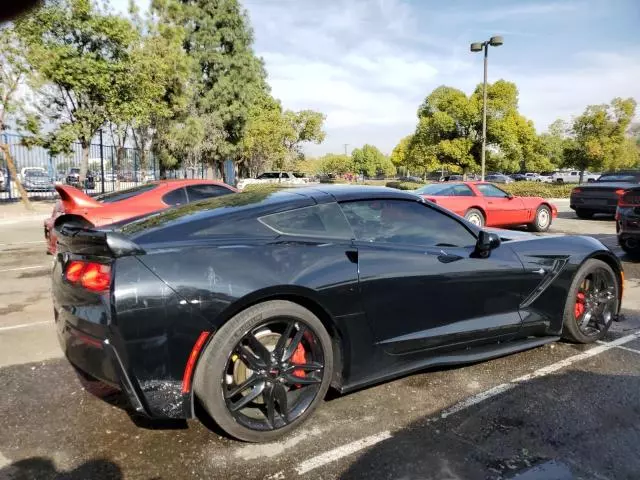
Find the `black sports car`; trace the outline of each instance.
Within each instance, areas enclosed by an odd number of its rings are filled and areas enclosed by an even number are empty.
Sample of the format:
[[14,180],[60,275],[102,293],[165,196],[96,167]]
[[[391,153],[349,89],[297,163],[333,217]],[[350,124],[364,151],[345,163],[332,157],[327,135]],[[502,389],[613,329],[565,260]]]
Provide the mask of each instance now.
[[575,210],[577,217],[587,219],[598,213],[604,214],[615,215],[619,197],[628,189],[640,185],[640,170],[630,170],[632,171],[609,172],[600,176],[596,181],[581,185],[573,189],[570,196],[570,207]]
[[640,187],[636,187],[628,190],[620,197],[616,214],[616,229],[618,238],[618,242],[624,251],[630,255],[640,256]]
[[118,231],[101,231],[63,225],[58,231],[59,244],[52,275],[55,318],[60,342],[70,362],[86,374],[122,389],[136,410],[152,417],[192,418],[196,399],[226,433],[247,441],[270,441],[297,427],[316,407],[331,386],[342,393],[432,366],[462,364],[501,356],[565,338],[577,342],[592,342],[602,337],[618,314],[622,292],[622,271],[619,259],[597,240],[589,237],[539,237],[521,233],[518,240],[481,230],[452,213],[405,191],[372,187],[322,186],[301,189],[248,191],[178,207],[126,225]]

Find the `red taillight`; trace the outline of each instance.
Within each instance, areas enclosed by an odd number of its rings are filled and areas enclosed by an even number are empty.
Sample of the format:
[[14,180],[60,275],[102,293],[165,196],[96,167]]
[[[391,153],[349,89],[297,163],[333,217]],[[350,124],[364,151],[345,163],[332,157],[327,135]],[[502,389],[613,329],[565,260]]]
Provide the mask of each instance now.
[[68,264],[65,275],[68,282],[75,284],[79,283],[85,289],[95,292],[105,291],[109,288],[111,281],[111,266],[93,262],[73,261]]
[[578,193],[582,192],[582,189],[580,188],[574,188],[572,191],[572,193]]
[[640,207],[640,191],[628,191],[620,196],[618,200],[618,206],[623,207]]
[[75,283],[79,281],[82,275],[82,273],[85,267],[85,263],[81,261],[71,261],[68,265],[66,271],[66,279],[71,283]]
[[623,194],[627,191],[623,189],[617,189],[615,192],[616,195],[620,197],[620,196],[625,195]]
[[424,199],[437,204],[437,202],[435,198],[431,197],[423,197]]

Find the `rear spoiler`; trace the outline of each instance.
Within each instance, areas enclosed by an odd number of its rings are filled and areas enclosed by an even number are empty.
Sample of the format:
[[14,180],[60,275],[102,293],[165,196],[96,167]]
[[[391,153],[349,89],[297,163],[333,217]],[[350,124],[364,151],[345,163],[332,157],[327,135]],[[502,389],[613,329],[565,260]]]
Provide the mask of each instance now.
[[67,185],[55,185],[55,189],[58,193],[61,199],[64,211],[67,212],[77,208],[93,208],[102,206],[99,202],[89,196],[77,188]]
[[146,254],[144,250],[134,242],[124,235],[118,232],[106,230],[95,230],[72,225],[63,225],[56,229],[58,248],[59,253],[69,252],[76,254],[84,255],[107,256],[115,258],[134,255],[141,255]]

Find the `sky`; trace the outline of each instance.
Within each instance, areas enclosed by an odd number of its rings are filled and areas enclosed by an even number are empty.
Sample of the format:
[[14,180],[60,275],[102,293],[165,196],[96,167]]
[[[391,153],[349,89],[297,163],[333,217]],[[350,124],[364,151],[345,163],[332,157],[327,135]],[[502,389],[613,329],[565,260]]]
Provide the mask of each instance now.
[[[588,104],[606,103],[615,97],[635,97],[640,103],[640,0],[486,0],[482,1],[454,0],[448,2],[424,0],[246,0],[242,3],[248,12],[255,37],[255,52],[264,59],[273,95],[281,101],[284,108],[297,110],[310,108],[326,114],[326,140],[320,145],[307,146],[307,153],[314,155],[349,150],[369,142],[388,154],[402,137],[415,131],[417,107],[433,89],[441,85],[449,85],[470,93],[483,78],[482,55],[469,52],[469,42],[486,40],[493,35],[503,35],[505,45],[489,49],[488,82],[502,79],[514,82],[518,85],[520,113],[533,120],[540,133],[556,118],[568,119],[581,113]],[[124,12],[128,0],[111,0],[115,8]],[[149,0],[136,0],[144,9]]]

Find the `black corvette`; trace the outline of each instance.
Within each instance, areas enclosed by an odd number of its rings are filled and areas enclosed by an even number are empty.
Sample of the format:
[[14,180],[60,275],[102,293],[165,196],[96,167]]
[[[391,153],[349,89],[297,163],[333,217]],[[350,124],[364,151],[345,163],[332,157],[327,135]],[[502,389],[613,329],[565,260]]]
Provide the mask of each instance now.
[[630,189],[626,190],[619,200],[616,215],[616,230],[619,244],[627,254],[635,256],[640,256],[640,187]]
[[450,212],[409,193],[384,188],[324,186],[283,191],[253,191],[216,198],[169,210],[121,227],[120,231],[100,231],[62,225],[58,232],[59,245],[53,271],[54,310],[60,342],[70,362],[85,374],[123,390],[135,410],[152,417],[191,418],[197,400],[226,433],[247,441],[269,441],[297,427],[316,408],[330,386],[342,393],[429,367],[467,363],[501,356],[565,338],[575,342],[592,342],[602,337],[619,312],[623,279],[620,261],[600,242],[590,237],[525,237],[516,241],[483,231]]

